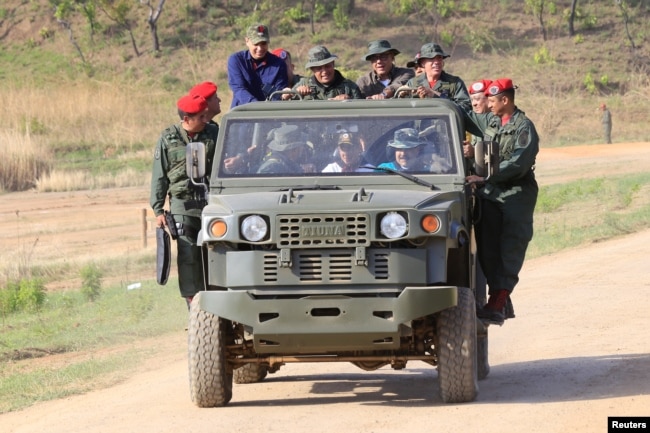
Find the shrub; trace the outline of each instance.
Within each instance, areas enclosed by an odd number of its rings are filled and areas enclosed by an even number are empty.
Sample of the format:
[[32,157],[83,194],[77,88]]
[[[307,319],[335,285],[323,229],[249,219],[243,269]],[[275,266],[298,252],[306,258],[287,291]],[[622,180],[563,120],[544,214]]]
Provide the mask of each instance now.
[[28,312],[35,312],[40,310],[45,300],[45,290],[43,281],[39,279],[24,279],[20,281],[17,300],[18,309]]
[[81,270],[82,283],[81,292],[88,301],[93,302],[99,298],[101,294],[101,285],[102,273],[98,266],[94,264],[85,265]]

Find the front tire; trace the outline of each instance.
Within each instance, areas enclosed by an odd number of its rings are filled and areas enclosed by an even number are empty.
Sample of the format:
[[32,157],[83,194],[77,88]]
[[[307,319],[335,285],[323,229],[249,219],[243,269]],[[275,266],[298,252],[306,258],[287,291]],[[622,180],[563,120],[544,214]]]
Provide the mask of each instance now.
[[438,358],[438,377],[441,397],[444,403],[458,403],[474,401],[478,393],[477,354],[476,319],[474,295],[469,288],[458,287],[458,305],[439,312],[436,316],[436,351]]
[[201,292],[194,297],[190,309],[188,332],[188,351],[190,392],[192,400],[198,407],[215,407],[224,406],[232,399],[233,370],[227,362],[227,345],[233,341],[233,331],[231,322],[200,309],[199,303]]

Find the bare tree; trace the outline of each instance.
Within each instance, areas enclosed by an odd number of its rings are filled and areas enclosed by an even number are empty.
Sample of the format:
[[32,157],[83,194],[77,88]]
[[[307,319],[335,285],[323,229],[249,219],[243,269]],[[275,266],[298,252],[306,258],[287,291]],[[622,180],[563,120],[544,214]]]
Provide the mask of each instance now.
[[131,27],[131,21],[129,15],[132,10],[132,3],[127,0],[99,0],[99,8],[105,13],[107,17],[121,26],[128,32],[136,57],[141,55],[138,49]]
[[570,13],[568,24],[569,28],[569,36],[574,36],[575,34],[574,26],[574,22],[578,0],[572,0],[571,4]]
[[147,21],[150,31],[152,39],[154,52],[160,51],[159,39],[157,33],[157,21],[161,15],[165,0],[159,0],[156,8],[153,7],[150,0],[140,0],[140,3],[147,6],[149,9],[149,15]]
[[636,49],[636,46],[632,37],[630,33],[628,25],[629,21],[629,16],[628,12],[629,6],[625,0],[615,0],[619,7],[623,18],[626,35],[633,49]]
[[547,39],[547,33],[543,17],[544,17],[544,10],[545,0],[525,0],[525,6],[532,12],[533,16],[537,18],[540,25],[540,30],[544,41],[548,40]]
[[72,1],[68,0],[63,0],[56,5],[54,9],[54,16],[57,21],[62,27],[68,31],[68,35],[70,41],[77,51],[82,62],[86,65],[86,60],[81,49],[74,36],[73,32],[72,27],[68,19],[70,15],[73,11],[75,6]]

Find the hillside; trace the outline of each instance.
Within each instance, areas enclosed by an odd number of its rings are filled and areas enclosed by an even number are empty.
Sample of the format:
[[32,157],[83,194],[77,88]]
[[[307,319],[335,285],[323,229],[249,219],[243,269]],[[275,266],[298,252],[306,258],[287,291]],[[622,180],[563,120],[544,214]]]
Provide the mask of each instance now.
[[[412,1],[341,0],[337,3],[355,5],[349,15],[332,11],[337,1],[325,1],[312,30],[308,15],[294,2],[184,0],[166,2],[157,23],[161,51],[155,53],[146,20],[150,9],[139,3],[132,3],[124,21],[131,30],[133,41],[125,26],[111,20],[99,9],[95,11],[94,30],[91,35],[89,23],[78,11],[67,16],[70,31],[58,23],[48,0],[5,0],[0,8],[0,88],[43,87],[87,80],[114,85],[129,92],[164,91],[160,97],[169,108],[177,97],[195,82],[209,79],[219,83],[224,110],[230,105],[225,60],[231,52],[245,48],[241,32],[246,25],[259,20],[271,26],[272,48],[281,46],[292,51],[298,72],[302,73],[307,50],[315,44],[323,44],[340,57],[336,66],[353,80],[370,67],[362,59],[368,41],[386,37],[403,53],[396,59],[402,66],[416,53],[423,42],[438,41],[452,55],[445,68],[468,82],[485,77],[510,76],[519,86],[518,103],[536,123],[545,145],[600,142],[599,118],[596,110],[600,102],[607,102],[614,115],[614,140],[642,141],[650,139],[647,123],[650,101],[638,97],[650,90],[648,75],[650,22],[646,19],[650,8],[647,1],[626,0],[628,19],[627,30],[616,2],[604,0],[579,0],[575,24],[576,36],[569,36],[566,16],[571,2],[546,3],[544,18],[547,41],[543,39],[538,19],[524,9],[528,1],[502,0],[498,2],[471,0],[453,2],[448,10],[441,7],[451,2],[429,1],[434,7],[397,11],[395,4],[416,4]],[[139,139],[151,142],[148,135]],[[310,2],[303,2],[305,12]]]

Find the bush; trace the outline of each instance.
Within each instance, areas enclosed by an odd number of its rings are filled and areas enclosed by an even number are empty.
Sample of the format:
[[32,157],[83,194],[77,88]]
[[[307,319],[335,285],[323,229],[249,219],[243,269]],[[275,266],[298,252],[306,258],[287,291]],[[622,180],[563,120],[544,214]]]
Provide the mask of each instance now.
[[99,298],[101,294],[101,287],[102,271],[94,264],[85,265],[81,270],[82,284],[81,292],[88,301],[93,302]]
[[45,291],[43,281],[39,279],[21,279],[21,280],[8,283],[6,287],[0,290],[0,311],[3,316],[19,311],[34,312],[40,311],[45,300]]

